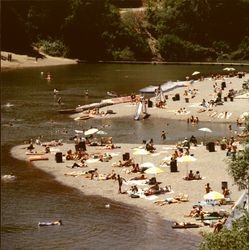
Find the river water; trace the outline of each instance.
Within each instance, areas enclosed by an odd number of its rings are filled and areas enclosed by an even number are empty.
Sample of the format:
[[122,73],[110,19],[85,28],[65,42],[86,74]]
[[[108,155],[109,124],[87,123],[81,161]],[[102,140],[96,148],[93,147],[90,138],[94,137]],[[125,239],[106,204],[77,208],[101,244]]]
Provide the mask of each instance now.
[[[115,64],[81,64],[66,66],[35,68],[1,72],[1,176],[9,174],[17,177],[11,181],[1,181],[1,249],[146,249],[183,249],[197,249],[201,237],[191,235],[187,232],[181,232],[173,231],[169,222],[161,220],[153,211],[146,211],[102,198],[97,196],[86,196],[74,189],[62,185],[54,181],[53,177],[33,167],[25,162],[12,158],[10,154],[11,147],[33,138],[41,137],[43,141],[62,138],[65,143],[74,135],[74,130],[88,128],[92,126],[104,127],[115,143],[141,143],[145,139],[154,138],[155,143],[160,142],[160,132],[167,124],[168,137],[166,142],[171,143],[190,135],[194,133],[197,137],[202,135],[196,132],[198,127],[188,126],[186,122],[174,122],[163,119],[148,119],[144,122],[124,119],[92,120],[76,122],[64,115],[58,113],[59,106],[53,95],[53,89],[57,88],[62,99],[62,108],[71,108],[76,106],[99,101],[107,97],[106,91],[115,91],[122,95],[129,95],[146,86],[161,84],[169,80],[184,80],[186,76],[197,70],[206,75],[217,72],[222,72],[222,66],[127,65]],[[53,227],[37,228],[37,222],[46,220],[62,219],[65,225],[61,227]],[[224,124],[209,124],[201,123],[200,126],[214,128],[216,132],[211,136],[215,137],[224,135],[226,128]],[[53,78],[50,82],[43,78],[48,72],[52,73]],[[104,207],[107,203],[111,204],[110,210]],[[90,95],[84,95],[86,88]],[[249,70],[242,67],[241,70]]]

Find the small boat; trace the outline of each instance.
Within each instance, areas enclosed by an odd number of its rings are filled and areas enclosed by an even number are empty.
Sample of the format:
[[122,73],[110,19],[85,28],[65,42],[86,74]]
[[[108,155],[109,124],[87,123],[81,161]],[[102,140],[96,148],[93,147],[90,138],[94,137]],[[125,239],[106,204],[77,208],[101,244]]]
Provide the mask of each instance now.
[[81,106],[76,107],[75,111],[76,110],[78,112],[82,112],[89,109],[100,108],[105,107],[113,104],[111,103],[105,102],[102,102],[98,103],[94,103],[88,104]]
[[38,222],[38,226],[49,226],[60,225],[58,226],[63,225],[62,222],[62,220],[57,220],[59,221],[47,222]]
[[77,111],[75,107],[74,109],[64,109],[58,110],[59,113],[64,114],[73,114],[78,113],[81,111]]
[[194,228],[198,228],[202,225],[199,225],[195,223],[187,222],[188,223],[183,222],[179,223],[176,222],[176,224],[175,222],[173,226],[172,224],[172,228],[175,229],[181,229]]
[[38,161],[45,160],[49,160],[49,158],[41,155],[37,155],[35,156],[31,156],[29,157],[29,161]]
[[[204,220],[218,220],[223,218],[224,217],[218,216],[204,216]],[[198,218],[200,217],[196,218],[197,221],[202,220],[202,218]]]
[[107,91],[107,95],[111,97],[118,97],[118,94],[116,92],[112,91]]
[[86,120],[91,118],[94,117],[89,115],[89,114],[85,114],[87,115],[84,115],[74,118],[75,121],[82,120]]

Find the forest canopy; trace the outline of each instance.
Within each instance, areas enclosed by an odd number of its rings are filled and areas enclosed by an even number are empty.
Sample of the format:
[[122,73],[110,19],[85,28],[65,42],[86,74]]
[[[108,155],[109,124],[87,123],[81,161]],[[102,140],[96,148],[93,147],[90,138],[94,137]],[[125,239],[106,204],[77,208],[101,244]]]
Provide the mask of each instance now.
[[[152,0],[136,1],[122,0],[31,0],[7,1],[3,0],[1,4],[2,13],[1,18],[2,29],[1,34],[1,50],[25,53],[31,52],[33,47],[37,47],[47,53],[53,55],[71,57],[89,61],[108,60],[148,60],[181,61],[244,60],[249,60],[249,0],[170,0],[160,1]],[[128,8],[144,7],[143,11],[131,11],[124,13],[120,11],[123,7]]]

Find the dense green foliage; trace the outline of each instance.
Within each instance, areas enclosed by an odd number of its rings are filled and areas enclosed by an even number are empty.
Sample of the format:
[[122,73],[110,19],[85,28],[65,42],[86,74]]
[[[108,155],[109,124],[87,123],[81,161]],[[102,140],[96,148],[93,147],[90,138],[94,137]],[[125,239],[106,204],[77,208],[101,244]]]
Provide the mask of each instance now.
[[[5,0],[1,1],[2,12],[1,21],[2,27],[1,42],[2,50],[17,52],[27,52],[33,44],[42,45],[49,54],[59,54],[86,60],[150,60],[154,57],[153,52],[158,51],[163,59],[177,61],[184,60],[188,61],[213,60],[225,58],[230,59],[249,60],[249,0],[169,0],[161,1],[149,0],[145,1],[139,0],[49,0],[16,0],[10,1]],[[133,12],[121,14],[118,7],[139,7],[145,2],[146,9],[145,13]],[[152,43],[156,48],[152,48]]]
[[231,250],[244,250],[249,249],[249,215],[248,211],[245,211],[245,215],[238,220],[234,222],[231,230],[226,229],[222,229],[219,233],[213,233],[205,234],[204,239],[201,244],[200,249],[203,250],[224,250],[222,249]]
[[[233,177],[235,184],[241,189],[247,189],[249,194],[249,136],[244,137],[244,149],[237,152],[236,156],[233,160],[233,157],[229,162],[228,166],[228,170],[229,174]],[[245,116],[245,127],[243,131],[243,133],[247,134],[248,136],[249,130],[249,116]]]

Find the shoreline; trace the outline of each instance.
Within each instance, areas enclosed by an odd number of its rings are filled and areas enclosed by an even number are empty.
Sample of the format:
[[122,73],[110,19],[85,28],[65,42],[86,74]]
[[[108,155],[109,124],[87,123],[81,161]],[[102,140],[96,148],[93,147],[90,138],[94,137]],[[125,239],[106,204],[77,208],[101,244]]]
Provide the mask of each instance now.
[[[157,195],[157,201],[166,197],[173,197],[181,193],[189,195],[189,202],[182,202],[178,204],[168,204],[161,206],[154,204],[152,200],[142,198],[134,199],[125,194],[118,194],[118,182],[113,180],[91,180],[82,175],[82,172],[94,168],[98,168],[99,174],[108,174],[113,170],[118,174],[127,180],[132,177],[140,175],[139,173],[135,174],[133,173],[129,174],[125,172],[132,167],[112,167],[112,164],[121,160],[124,153],[129,152],[131,157],[140,164],[143,157],[143,162],[152,162],[158,167],[164,157],[170,155],[173,150],[174,146],[166,145],[156,145],[156,154],[146,155],[142,157],[139,155],[133,155],[133,148],[141,146],[141,144],[117,144],[120,148],[109,150],[104,150],[97,147],[93,147],[87,146],[87,153],[104,153],[112,154],[113,158],[108,162],[100,162],[88,163],[88,167],[71,169],[66,166],[72,166],[74,161],[65,160],[61,163],[55,162],[55,151],[45,155],[49,160],[31,162],[31,165],[53,176],[55,180],[63,184],[74,188],[86,195],[96,195],[107,198],[114,201],[121,202],[128,205],[135,206],[139,209],[144,209],[155,212],[164,220],[182,222],[198,222],[193,218],[185,218],[184,215],[188,214],[194,204],[203,199],[205,183],[209,182],[213,190],[221,192],[221,182],[227,181],[229,189],[232,191],[232,200],[235,201],[239,198],[241,192],[232,184],[233,182],[226,172],[225,152],[216,146],[216,152],[210,152],[206,150],[205,146],[198,145],[197,147],[191,147],[190,153],[193,153],[197,161],[188,164],[187,168],[194,171],[199,170],[204,179],[196,181],[187,181],[182,179],[186,174],[186,163],[178,163],[178,172],[172,174],[169,167],[160,167],[164,172],[156,175],[157,181],[163,182],[159,186],[171,185],[173,193],[168,193]],[[30,156],[26,155],[28,145],[19,145],[11,149],[11,155],[19,160],[28,161]],[[58,150],[64,154],[70,149],[74,150],[74,144],[63,144],[62,146],[58,146],[54,149]],[[186,230],[197,235],[204,231],[210,232],[213,228],[204,227]],[[215,208],[217,212],[221,209],[231,212],[231,205],[222,205],[221,207]],[[132,186],[123,184],[122,189],[123,191],[127,190]],[[37,152],[44,150],[44,147],[35,145]],[[155,175],[145,174],[149,179]],[[148,185],[137,186],[144,189]],[[206,211],[214,208],[204,207]],[[212,155],[212,163],[208,160]],[[78,176],[74,177],[69,174]]]
[[[40,58],[36,60],[36,58],[30,56],[18,54],[11,52],[1,51],[1,71],[13,70],[17,69],[37,67],[56,66],[62,65],[66,65],[82,63],[89,63],[84,60],[64,58],[62,57],[55,57],[44,54],[44,58]],[[147,61],[104,61],[100,60],[95,63],[114,64],[142,64],[165,65],[196,65],[200,66],[205,65],[214,65],[229,66],[249,66],[249,62],[245,61],[245,62],[207,62],[181,62]],[[8,54],[12,54],[12,61],[7,61]],[[7,59],[3,60],[2,56]]]

